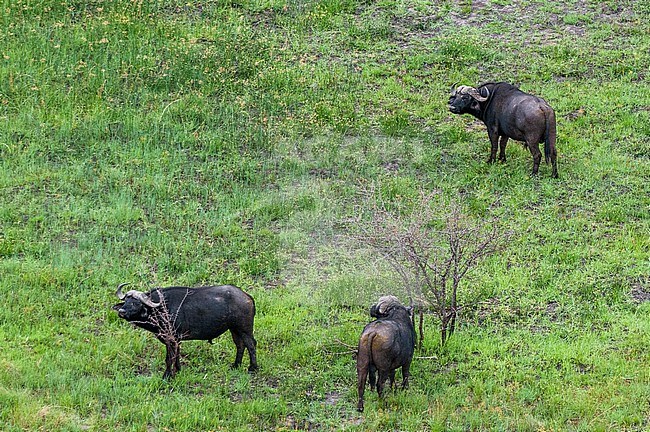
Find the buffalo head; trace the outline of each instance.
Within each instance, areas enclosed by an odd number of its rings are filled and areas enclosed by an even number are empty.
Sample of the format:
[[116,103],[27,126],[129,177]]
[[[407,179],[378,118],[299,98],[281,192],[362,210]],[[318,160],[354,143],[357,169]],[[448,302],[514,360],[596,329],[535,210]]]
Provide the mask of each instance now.
[[461,86],[456,88],[452,88],[449,100],[449,110],[455,114],[459,114],[475,112],[480,110],[480,103],[484,102],[489,98],[490,94],[489,90],[485,88],[481,88],[481,90],[468,86]]
[[160,306],[162,302],[154,302],[149,295],[143,292],[135,290],[129,290],[125,295],[122,291],[122,287],[128,285],[128,283],[123,283],[118,286],[116,293],[117,297],[124,301],[113,306],[113,309],[117,311],[119,316],[128,321],[143,320],[147,318],[149,314],[149,308],[155,308]]
[[370,316],[377,318],[382,318],[387,316],[389,311],[394,307],[401,304],[398,298],[394,296],[391,295],[387,296],[383,296],[379,298],[378,302],[370,307]]
[[[376,304],[375,304],[370,307],[370,316],[379,319],[388,317],[393,309],[397,307],[404,307],[401,303],[397,297],[390,295],[380,297]],[[405,307],[405,308],[410,315],[412,312],[412,307]]]

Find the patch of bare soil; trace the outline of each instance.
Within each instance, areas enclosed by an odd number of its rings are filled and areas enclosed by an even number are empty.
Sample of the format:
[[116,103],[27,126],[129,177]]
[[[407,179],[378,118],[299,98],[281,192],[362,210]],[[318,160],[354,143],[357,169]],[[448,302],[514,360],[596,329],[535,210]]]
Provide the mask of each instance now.
[[330,405],[332,406],[337,404],[344,397],[339,392],[333,391],[334,392],[330,392],[325,395],[325,403],[326,405]]
[[630,296],[633,302],[640,304],[646,302],[650,302],[650,277],[640,279],[632,284],[631,287]]
[[509,41],[522,41],[526,44],[532,43],[551,45],[560,39],[569,36],[582,37],[585,32],[585,27],[589,22],[599,21],[623,25],[634,22],[636,15],[631,2],[620,2],[616,5],[600,4],[581,0],[574,3],[560,2],[549,6],[546,2],[533,2],[518,0],[496,2],[488,0],[454,0],[451,7],[439,4],[424,11],[413,8],[393,20],[393,25],[400,40],[407,44],[416,39],[427,39],[437,36],[449,27],[454,28],[470,27],[483,29],[496,24],[502,24],[522,31],[492,32],[488,37]]
[[284,426],[288,430],[297,430],[306,431],[319,430],[320,425],[311,422],[307,420],[296,419],[294,416],[290,415],[286,418]]
[[548,303],[547,304],[545,312],[551,322],[559,321],[557,320],[559,319],[557,310],[560,305],[557,301],[552,301]]

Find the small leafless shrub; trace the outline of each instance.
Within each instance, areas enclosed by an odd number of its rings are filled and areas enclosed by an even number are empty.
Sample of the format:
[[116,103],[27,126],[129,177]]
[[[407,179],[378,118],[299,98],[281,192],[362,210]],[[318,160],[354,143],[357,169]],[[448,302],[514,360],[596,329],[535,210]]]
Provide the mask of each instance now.
[[356,240],[380,253],[401,280],[411,303],[419,312],[419,348],[423,339],[423,312],[432,311],[439,318],[441,341],[443,345],[455,331],[460,307],[458,296],[461,283],[471,269],[476,267],[480,260],[500,250],[511,233],[500,231],[494,219],[478,223],[462,213],[460,204],[453,202],[446,204],[437,192],[429,193],[420,192],[419,197],[410,205],[401,208],[378,201],[372,189],[365,192],[367,200],[372,202],[368,219],[356,221]]

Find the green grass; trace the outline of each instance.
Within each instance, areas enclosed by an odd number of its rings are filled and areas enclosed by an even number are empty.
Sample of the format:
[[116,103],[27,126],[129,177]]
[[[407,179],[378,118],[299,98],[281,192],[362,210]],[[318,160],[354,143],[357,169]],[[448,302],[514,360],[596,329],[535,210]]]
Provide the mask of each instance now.
[[[650,429],[650,302],[637,301],[650,292],[650,37],[647,1],[599,2],[331,0],[312,1],[244,0],[234,2],[17,0],[0,2],[0,285],[4,305],[0,310],[0,430],[113,430],[383,430],[640,431]],[[370,393],[362,416],[355,411],[355,362],[340,341],[353,346],[368,319],[367,308],[381,294],[405,294],[379,257],[357,248],[348,235],[351,222],[371,206],[362,192],[373,186],[396,205],[416,197],[421,188],[459,201],[474,220],[497,218],[504,229],[515,233],[504,251],[479,264],[462,289],[460,329],[441,350],[433,316],[427,316],[424,346],[412,368],[412,386],[380,401]],[[111,310],[116,284],[127,281],[138,287],[235,283],[256,297],[259,373],[229,369],[235,349],[227,334],[211,344],[184,342],[183,370],[172,382],[163,382],[164,348],[150,334],[130,327]],[[559,180],[550,179],[550,168],[542,165],[539,178],[530,178],[531,155],[517,143],[509,144],[507,164],[486,165],[489,145],[484,127],[469,117],[452,116],[445,107],[452,82],[511,81],[549,101],[558,116]]]

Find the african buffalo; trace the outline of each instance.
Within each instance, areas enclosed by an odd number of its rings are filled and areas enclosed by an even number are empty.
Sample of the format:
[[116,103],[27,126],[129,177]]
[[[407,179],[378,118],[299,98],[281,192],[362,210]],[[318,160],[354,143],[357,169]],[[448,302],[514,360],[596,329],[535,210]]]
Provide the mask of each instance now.
[[113,306],[120,317],[154,334],[166,347],[166,369],[162,378],[172,378],[180,368],[180,341],[185,340],[213,340],[229,329],[236,347],[236,356],[233,367],[240,367],[245,347],[248,351],[250,359],[249,371],[257,370],[256,351],[256,341],[253,336],[253,327],[255,311],[254,299],[236,286],[229,285],[194,288],[184,287],[172,287],[156,289],[146,293],[132,289],[123,295],[121,288],[128,284],[123,283],[118,286],[116,294],[122,302]]
[[366,325],[360,337],[358,348],[357,361],[358,411],[362,412],[364,408],[364,394],[367,377],[372,391],[375,385],[375,373],[378,372],[378,379],[376,383],[378,394],[381,398],[386,379],[390,379],[390,387],[394,386],[396,369],[402,367],[402,388],[406,388],[408,384],[410,366],[413,356],[415,344],[415,332],[409,309],[402,305],[395,296],[384,296],[379,299],[377,303],[371,307],[370,314],[377,319]]
[[491,152],[488,162],[493,163],[496,158],[497,147],[499,147],[499,160],[506,162],[505,148],[509,138],[519,141],[523,141],[530,151],[533,157],[533,164],[532,175],[537,175],[542,156],[538,144],[544,142],[544,152],[546,163],[552,162],[552,177],[558,178],[556,158],[557,154],[555,146],[556,140],[556,121],[554,111],[546,101],[536,96],[528,94],[507,83],[485,83],[476,88],[467,86],[453,87],[449,101],[449,110],[455,114],[470,114],[479,119],[486,125],[491,145]]

